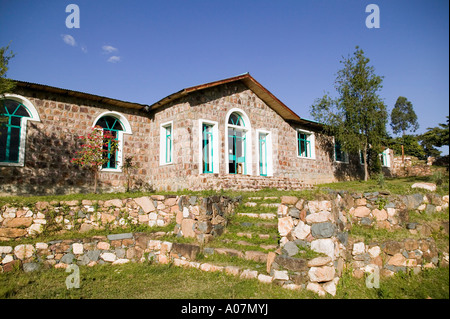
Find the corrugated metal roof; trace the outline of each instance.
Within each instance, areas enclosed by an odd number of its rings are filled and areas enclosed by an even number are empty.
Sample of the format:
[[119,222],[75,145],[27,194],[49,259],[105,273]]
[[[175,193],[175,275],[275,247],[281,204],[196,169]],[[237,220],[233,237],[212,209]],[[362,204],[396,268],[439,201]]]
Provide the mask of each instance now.
[[41,84],[22,81],[14,80],[17,86],[27,88],[35,89],[74,97],[83,98],[94,101],[113,105],[126,108],[135,109],[143,109],[150,106],[144,104],[134,103],[106,97],[87,93],[65,89],[55,87]]

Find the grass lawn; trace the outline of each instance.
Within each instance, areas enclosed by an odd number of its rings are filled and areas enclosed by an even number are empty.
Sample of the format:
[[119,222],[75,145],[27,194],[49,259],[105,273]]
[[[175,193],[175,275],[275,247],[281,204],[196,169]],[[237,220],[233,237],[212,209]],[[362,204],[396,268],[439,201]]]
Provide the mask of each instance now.
[[[65,283],[66,277],[70,274],[61,269],[47,269],[31,273],[17,272],[12,272],[0,274],[0,298],[27,299],[31,298],[48,299],[90,299],[94,298],[107,299],[258,299],[313,299],[320,298],[315,294],[306,290],[292,291],[273,284],[262,283],[255,279],[243,279],[222,273],[216,272],[205,272],[197,269],[146,263],[131,263],[123,265],[101,265],[93,267],[80,266],[80,289],[67,289]],[[349,299],[420,299],[424,298],[443,299],[449,299],[449,268],[437,268],[423,271],[419,274],[407,273],[399,273],[388,279],[381,279],[380,288],[367,288],[364,279],[357,279],[348,274],[344,274],[339,283],[337,293],[335,297],[328,295],[324,298]]]

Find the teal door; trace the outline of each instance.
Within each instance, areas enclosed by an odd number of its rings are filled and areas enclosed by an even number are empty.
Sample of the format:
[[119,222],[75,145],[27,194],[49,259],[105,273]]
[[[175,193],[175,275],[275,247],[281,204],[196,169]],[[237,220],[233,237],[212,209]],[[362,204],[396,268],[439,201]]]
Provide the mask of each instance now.
[[234,128],[228,128],[228,146],[229,168],[229,174],[246,174],[246,161],[245,157],[246,151],[246,142],[245,131]]

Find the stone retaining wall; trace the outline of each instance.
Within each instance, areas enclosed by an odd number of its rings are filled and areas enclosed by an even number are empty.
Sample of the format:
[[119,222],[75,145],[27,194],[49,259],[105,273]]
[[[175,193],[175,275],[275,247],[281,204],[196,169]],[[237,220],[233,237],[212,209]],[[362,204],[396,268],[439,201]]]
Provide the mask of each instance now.
[[[220,271],[246,278],[255,278],[264,283],[277,283],[288,289],[309,289],[321,295],[335,294],[337,285],[344,269],[352,269],[354,276],[361,277],[366,273],[377,273],[385,277],[410,268],[416,272],[424,268],[448,265],[448,252],[444,252],[440,260],[435,243],[426,227],[408,220],[408,210],[418,210],[425,214],[448,208],[449,195],[443,196],[418,194],[399,196],[376,193],[352,194],[345,192],[332,192],[329,197],[321,200],[306,200],[292,196],[283,196],[277,210],[280,247],[274,252],[265,253],[248,251],[242,252],[225,248],[203,248],[203,245],[174,243],[159,239],[165,232],[147,233],[126,233],[80,239],[60,240],[27,244],[0,246],[0,271],[9,271],[19,266],[25,271],[33,271],[43,267],[65,268],[72,263],[91,266],[104,263],[116,264],[149,261],[198,268],[204,271]],[[106,225],[118,227],[123,226],[121,219],[133,223],[144,223],[150,225],[165,225],[175,218],[177,223],[174,232],[181,236],[196,237],[200,241],[219,233],[226,224],[215,223],[214,219],[221,221],[234,212],[234,207],[239,200],[218,196],[199,198],[195,196],[153,196],[133,199],[52,203],[40,202],[30,208],[16,208],[6,205],[1,209],[2,240],[22,237],[12,233],[22,231],[23,236],[29,236],[33,225],[45,226],[51,212],[64,213],[52,219],[66,229],[77,228],[81,231]],[[414,234],[420,233],[420,239],[411,238],[365,243],[349,236],[349,230],[356,224],[387,229],[393,231],[403,228]],[[195,261],[199,253],[208,254],[226,254],[267,264],[266,270],[261,272],[234,266],[221,266]],[[306,248],[322,255],[315,258],[298,257],[301,249]]]
[[[427,226],[409,222],[409,210],[416,210],[429,213],[447,208],[449,199],[448,195],[442,197],[435,194],[424,195],[419,193],[411,195],[397,196],[377,193],[352,194],[345,192],[332,192],[329,199],[308,201],[292,196],[283,196],[278,211],[278,228],[280,236],[280,249],[269,258],[275,265],[268,263],[268,271],[272,273],[285,268],[294,272],[288,278],[296,283],[298,277],[305,278],[306,267],[289,268],[279,262],[286,258],[299,259],[293,264],[306,264],[312,266],[308,271],[309,282],[307,288],[320,294],[335,293],[336,285],[345,266],[353,269],[354,275],[360,277],[366,272],[377,272],[386,275],[408,268],[418,271],[423,267],[436,267],[439,262],[436,246],[433,238],[411,239],[366,244],[362,242],[354,242],[354,238],[349,238],[349,230],[356,224],[394,231],[404,227],[414,234],[419,234],[427,238],[431,233]],[[300,247],[306,247],[325,256],[316,260],[300,262],[301,258],[291,258],[297,255]],[[444,262],[448,265],[448,254]]]
[[[152,195],[138,198],[103,200],[97,200],[38,202],[34,205],[27,207],[14,207],[7,204],[0,209],[0,241],[34,236],[44,231],[55,232],[61,230],[74,230],[82,232],[86,232],[92,229],[106,229],[124,228],[133,225],[165,226],[176,220],[178,224],[176,230],[181,229],[180,235],[184,234],[188,237],[199,236],[199,240],[206,236],[221,233],[221,229],[227,225],[222,215],[233,213],[234,206],[240,199],[231,199],[221,196],[213,196],[209,198],[201,198],[196,196]],[[204,223],[197,223],[199,220]]]

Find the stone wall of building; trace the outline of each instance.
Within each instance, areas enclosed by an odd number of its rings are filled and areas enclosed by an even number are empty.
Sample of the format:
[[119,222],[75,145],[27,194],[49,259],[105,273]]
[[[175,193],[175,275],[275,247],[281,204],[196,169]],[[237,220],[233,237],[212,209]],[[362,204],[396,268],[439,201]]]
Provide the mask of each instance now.
[[[34,105],[40,117],[40,122],[28,122],[25,153],[25,161],[23,167],[0,166],[0,194],[16,195],[25,194],[57,194],[93,191],[93,178],[91,173],[78,167],[70,162],[79,149],[81,142],[77,137],[87,134],[94,124],[94,120],[101,114],[107,111],[115,111],[120,113],[129,121],[133,134],[124,134],[123,157],[133,156],[134,161],[139,167],[131,171],[131,176],[135,183],[144,184],[148,181],[150,154],[148,136],[150,132],[150,120],[146,114],[138,111],[117,107],[100,102],[94,102],[90,100],[38,91],[31,89],[17,88],[15,93],[29,99]],[[100,172],[99,177],[99,189],[106,191],[124,191],[127,179],[123,172]]]
[[[288,123],[255,94],[242,83],[226,84],[192,93],[168,104],[162,109],[156,111],[152,125],[152,132],[156,132],[151,143],[151,149],[159,150],[159,128],[162,123],[173,121],[174,125],[174,157],[173,164],[160,166],[159,159],[156,155],[151,157],[151,170],[150,177],[152,185],[158,190],[203,189],[217,189],[221,188],[242,189],[254,189],[256,179],[260,189],[265,186],[274,188],[287,189],[288,184],[294,185],[294,189],[301,189],[316,184],[358,178],[364,173],[358,157],[350,157],[350,164],[334,162],[334,145],[331,138],[315,132],[315,159],[308,159],[297,157],[297,140],[296,129],[300,128],[310,130],[304,127],[297,127]],[[232,109],[239,109],[246,113],[250,120],[251,128],[247,142],[251,150],[246,159],[251,161],[251,174],[235,177],[227,174],[226,125],[226,115]],[[201,174],[200,170],[199,141],[199,120],[206,120],[218,122],[219,170],[217,174]],[[272,142],[273,176],[264,177],[258,175],[258,142],[257,129],[271,132]],[[231,180],[240,180],[234,185]]]

